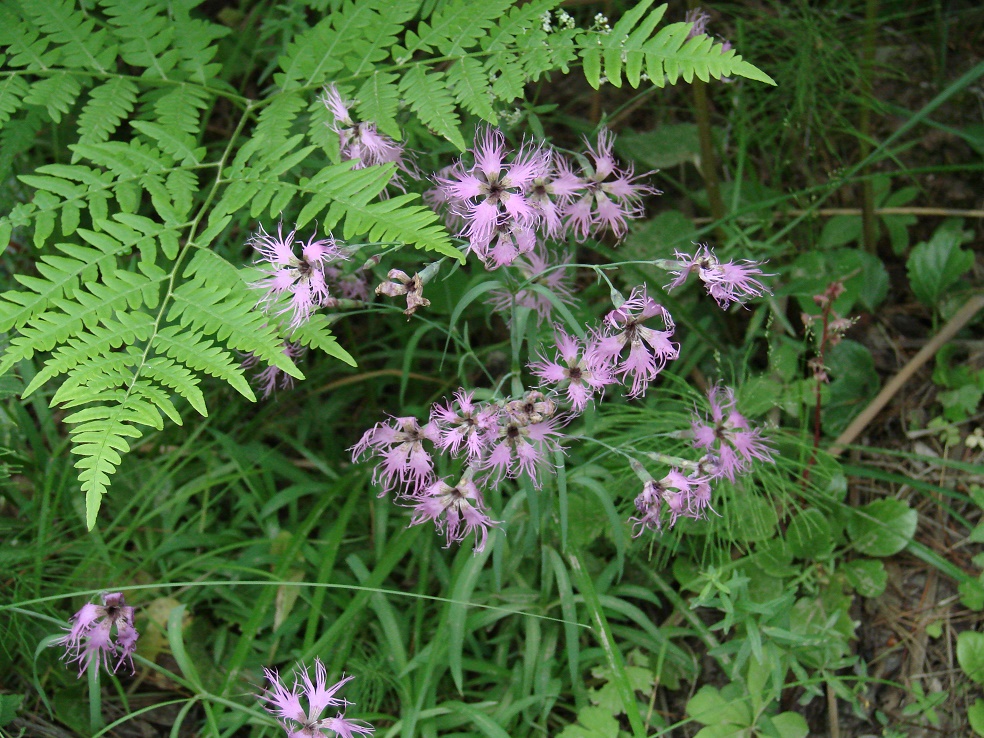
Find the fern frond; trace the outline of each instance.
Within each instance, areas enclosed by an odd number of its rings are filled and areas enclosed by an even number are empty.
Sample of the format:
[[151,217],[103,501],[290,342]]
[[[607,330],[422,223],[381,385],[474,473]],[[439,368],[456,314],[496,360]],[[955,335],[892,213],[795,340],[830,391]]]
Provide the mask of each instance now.
[[181,84],[167,91],[154,100],[155,122],[166,129],[172,129],[182,132],[192,138],[200,134],[201,128],[201,112],[209,108],[211,98],[209,93],[199,87],[188,84]]
[[29,90],[29,85],[20,74],[12,73],[0,80],[0,129],[4,126],[14,113],[21,109],[24,97]]
[[252,402],[256,399],[241,367],[241,363],[229,352],[204,337],[202,333],[183,329],[176,325],[163,327],[154,337],[152,347],[186,366],[224,381]]
[[299,343],[306,347],[316,349],[336,358],[353,367],[357,365],[355,359],[342,347],[338,344],[330,329],[331,322],[329,318],[323,314],[315,314],[307,321],[294,330],[290,337],[290,341]]
[[447,71],[448,80],[451,84],[454,96],[458,103],[467,110],[494,125],[499,121],[492,107],[493,96],[488,73],[484,65],[480,62],[470,57],[461,57],[450,66]]
[[10,67],[22,67],[29,71],[47,70],[57,62],[58,56],[57,46],[54,50],[49,50],[49,41],[47,36],[42,34],[34,24],[28,23],[15,11],[13,4],[0,3],[0,45],[6,47],[11,56],[7,63]]
[[513,3],[512,0],[486,0],[478,4],[472,0],[455,0],[434,14],[429,23],[421,22],[415,31],[407,31],[405,48],[397,51],[398,57],[408,60],[416,52],[437,49],[443,56],[462,56],[469,49],[477,45],[478,40],[487,35],[488,31]]
[[60,65],[72,68],[88,70],[94,69],[105,73],[113,70],[116,56],[116,48],[105,29],[95,30],[95,22],[77,9],[74,0],[18,0],[21,8],[34,24],[52,40],[60,46]]
[[169,155],[183,166],[194,166],[199,164],[205,155],[205,147],[195,147],[195,139],[190,135],[172,127],[148,121],[135,120],[130,122],[131,127],[143,134],[159,145],[160,150]]
[[[79,143],[86,144],[101,143],[108,140],[111,134],[116,131],[122,121],[132,110],[137,97],[137,86],[125,77],[116,77],[89,92],[89,98],[78,118]],[[76,154],[73,161],[78,159]]]
[[374,71],[366,80],[356,94],[358,102],[358,110],[362,119],[375,122],[379,130],[397,140],[401,138],[402,134],[396,120],[396,115],[399,103],[398,76],[390,73]]
[[92,401],[100,403],[83,409],[66,417],[64,422],[75,426],[71,431],[72,453],[81,457],[74,466],[80,470],[79,478],[86,497],[86,524],[89,529],[94,527],[102,496],[108,489],[110,477],[122,461],[121,455],[130,451],[129,439],[139,439],[143,432],[136,426],[163,427],[160,414],[155,405],[148,399],[146,389],[149,382],[138,382],[126,389],[119,388],[91,396]]
[[[346,68],[353,77],[360,77],[372,72],[375,66],[389,58],[391,48],[402,33],[405,26],[417,12],[417,3],[400,0],[371,0],[367,3],[363,0],[363,4],[374,12],[353,17],[353,21],[343,26],[341,22],[335,24],[336,31],[346,33],[351,43],[345,51],[344,59]],[[357,35],[354,26],[359,26]]]
[[50,308],[55,300],[65,295],[72,296],[81,280],[94,279],[98,270],[114,269],[116,265],[116,253],[72,244],[61,243],[54,247],[66,255],[43,254],[35,265],[42,278],[25,275],[15,275],[15,279],[28,289],[28,291],[9,291],[0,295],[0,333],[21,328],[30,320]]
[[459,150],[464,151],[466,145],[459,129],[460,119],[455,109],[454,100],[449,91],[443,74],[439,72],[425,72],[423,64],[416,64],[405,73],[400,81],[400,89],[407,102],[423,123],[435,132],[453,143]]
[[[340,36],[332,26],[332,16],[327,16],[315,25],[294,37],[287,49],[287,53],[277,59],[282,71],[274,75],[274,80],[281,90],[286,91],[323,85],[345,67],[339,56],[334,54]],[[368,10],[367,2],[360,5]]]
[[55,73],[33,84],[24,99],[25,103],[45,107],[50,119],[56,123],[60,123],[62,115],[67,114],[75,102],[82,89],[81,79],[72,73],[63,71]]
[[141,311],[117,311],[114,318],[104,320],[101,325],[70,339],[55,351],[24,391],[22,397],[27,397],[50,380],[73,369],[80,364],[90,362],[123,346],[148,340],[154,325],[154,319],[149,315]]
[[464,263],[464,256],[451,244],[446,230],[435,213],[427,207],[408,204],[420,196],[413,194],[405,194],[387,200],[373,201],[389,181],[394,171],[394,164],[352,170],[352,161],[327,167],[304,184],[303,189],[309,196],[308,202],[298,215],[297,227],[302,227],[316,217],[323,216],[325,229],[330,229],[344,219],[344,236],[349,239],[366,234],[372,240],[404,243],[452,257]]
[[644,69],[650,81],[658,87],[675,83],[681,76],[688,84],[695,77],[706,82],[711,78],[720,79],[727,76],[744,76],[771,84],[775,84],[765,73],[745,61],[732,50],[724,51],[724,46],[703,34],[687,40],[693,24],[687,23],[673,23],[662,28],[655,36],[651,35],[666,11],[666,4],[659,6],[647,15],[646,11],[654,0],[643,0],[624,15],[608,33],[594,32],[582,34],[579,39],[580,52],[587,81],[596,89],[600,86],[602,74],[616,87],[621,86],[623,70],[630,87],[638,87]]
[[308,102],[302,94],[295,92],[286,92],[274,95],[259,114],[258,121],[250,140],[257,141],[258,150],[276,148],[286,142],[291,128],[298,114]]
[[179,58],[178,67],[188,80],[196,84],[232,88],[217,78],[221,70],[221,64],[211,62],[218,50],[217,41],[230,33],[231,29],[225,26],[216,24],[201,18],[192,18],[189,11],[199,3],[185,1],[168,3],[170,11],[170,22],[174,29],[174,45]]
[[254,354],[265,362],[275,365],[295,378],[303,379],[303,375],[283,352],[282,342],[273,326],[269,325],[265,316],[256,309],[257,295],[243,281],[237,269],[212,251],[198,250],[184,275],[193,277],[176,289],[172,296],[173,303],[167,317],[169,323],[177,322],[181,327],[211,335],[233,349]]
[[31,358],[37,351],[49,351],[87,329],[93,329],[101,322],[111,319],[115,312],[129,308],[135,310],[145,306],[152,308],[159,302],[159,287],[169,275],[154,264],[139,263],[139,272],[129,272],[118,269],[110,274],[104,274],[101,282],[89,282],[74,291],[72,298],[53,298],[51,302],[54,309],[43,312],[30,320],[17,336],[11,339],[10,344],[0,361],[0,376],[21,360]]
[[200,380],[181,364],[164,357],[158,356],[152,358],[142,365],[141,374],[155,380],[158,384],[173,390],[186,399],[197,412],[204,417],[208,415],[204,396],[198,386]]
[[175,29],[167,16],[167,4],[156,0],[100,0],[100,4],[109,17],[110,30],[120,42],[119,55],[126,64],[146,69],[145,76],[167,80],[178,59],[178,52],[171,47]]

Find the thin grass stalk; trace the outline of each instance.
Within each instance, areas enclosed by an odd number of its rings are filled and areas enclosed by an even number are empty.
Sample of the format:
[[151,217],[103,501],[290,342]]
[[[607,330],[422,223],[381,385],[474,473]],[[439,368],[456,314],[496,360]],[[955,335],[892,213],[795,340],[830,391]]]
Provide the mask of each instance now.
[[[866,0],[865,27],[862,56],[862,92],[860,118],[860,159],[865,162],[871,155],[871,107],[864,98],[870,93],[875,49],[875,38],[878,9],[878,0]],[[877,253],[877,224],[875,215],[874,180],[870,178],[864,178],[862,188],[862,231],[865,250],[870,253]],[[864,167],[861,174],[869,174],[871,170],[870,164]]]

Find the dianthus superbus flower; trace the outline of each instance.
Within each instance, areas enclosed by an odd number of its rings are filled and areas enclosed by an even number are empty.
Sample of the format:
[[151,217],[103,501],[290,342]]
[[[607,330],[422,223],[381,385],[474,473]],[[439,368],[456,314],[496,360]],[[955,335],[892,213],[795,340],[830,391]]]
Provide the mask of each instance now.
[[309,318],[314,309],[322,305],[329,295],[325,271],[326,267],[332,262],[348,258],[342,251],[331,236],[325,239],[316,239],[316,231],[301,247],[300,257],[294,253],[294,241],[296,230],[292,230],[285,237],[282,232],[282,224],[278,224],[277,235],[267,234],[261,225],[259,231],[247,241],[260,255],[259,261],[266,275],[250,286],[264,291],[261,301],[274,304],[282,295],[289,293],[290,297],[288,306],[280,310],[279,314],[291,312],[290,328],[296,328]]
[[599,133],[596,146],[587,148],[591,163],[582,173],[581,178],[583,193],[566,207],[566,214],[571,228],[579,240],[585,240],[593,229],[610,230],[619,239],[627,233],[627,220],[643,215],[642,196],[649,194],[659,194],[658,190],[650,186],[638,183],[632,167],[620,168],[613,154],[614,136],[604,128]]
[[290,738],[323,738],[333,733],[344,738],[352,738],[356,734],[369,736],[375,729],[370,725],[345,718],[344,713],[340,711],[333,717],[321,715],[329,707],[348,707],[351,703],[336,696],[337,692],[354,677],[345,677],[331,686],[327,684],[327,671],[320,659],[315,658],[315,676],[313,681],[308,669],[295,670],[293,687],[289,689],[281,680],[277,670],[264,668],[264,674],[271,686],[258,696],[267,703],[266,709],[276,717]]
[[711,416],[701,417],[695,414],[692,421],[693,446],[711,453],[716,458],[716,474],[733,482],[737,475],[747,470],[753,460],[772,462],[771,449],[762,437],[761,429],[751,427],[747,419],[736,410],[736,402],[733,389],[716,385],[707,392]]
[[439,439],[438,427],[430,422],[422,426],[412,417],[394,417],[388,423],[378,423],[366,432],[352,450],[354,461],[366,454],[377,457],[380,461],[373,473],[372,481],[381,485],[382,495],[400,485],[406,487],[405,493],[410,494],[427,486],[432,480],[433,461],[430,454],[424,447],[424,442],[437,443]]
[[132,657],[139,635],[134,626],[134,609],[126,604],[123,593],[102,594],[102,605],[87,603],[74,615],[68,634],[56,640],[53,644],[65,646],[66,650],[65,656],[71,662],[79,662],[79,676],[90,668],[104,667],[115,673],[124,661],[128,662],[133,670]]
[[493,404],[476,402],[473,393],[460,388],[454,394],[454,399],[443,404],[434,403],[431,410],[431,421],[438,429],[438,437],[437,446],[455,456],[464,451],[469,461],[476,462],[481,458],[497,432],[500,408]]
[[[537,178],[544,177],[550,156],[540,147],[522,148],[517,152],[508,152],[503,134],[496,129],[485,128],[476,132],[476,140],[472,150],[474,163],[468,167],[460,160],[443,176],[438,176],[436,180],[441,192],[441,197],[464,222],[460,235],[468,239],[470,249],[488,264],[493,240],[506,234],[511,238],[522,238],[532,247],[532,231],[540,217],[539,211],[525,193]],[[498,266],[506,262],[501,253],[494,263]],[[512,246],[518,253],[521,246]]]
[[564,435],[558,430],[563,419],[555,416],[556,404],[538,391],[531,391],[523,399],[507,403],[505,410],[499,416],[499,424],[489,452],[483,461],[482,468],[490,472],[490,476],[494,481],[506,476],[514,478],[524,473],[538,489],[541,485],[540,472],[545,469],[554,470],[549,457],[561,449],[560,441]]
[[581,413],[595,393],[603,391],[604,387],[614,381],[609,369],[595,354],[586,352],[583,343],[576,337],[569,336],[561,327],[555,326],[555,339],[558,356],[553,361],[541,356],[539,361],[529,364],[531,372],[545,383],[553,384],[559,393],[565,394],[574,411]]
[[[339,137],[340,157],[345,161],[352,160],[356,162],[355,169],[394,162],[398,169],[408,173],[412,173],[409,166],[404,161],[404,147],[385,134],[379,132],[374,123],[368,122],[355,123],[351,118],[349,102],[344,100],[336,86],[332,84],[325,87],[321,100],[334,118],[331,128]],[[402,189],[398,176],[392,182]]]
[[709,295],[713,297],[721,308],[728,308],[733,301],[742,304],[748,299],[771,293],[756,277],[765,275],[760,268],[761,263],[743,259],[736,262],[720,262],[712,250],[705,245],[699,245],[697,250],[693,255],[675,250],[678,267],[670,272],[675,278],[667,287],[668,291],[683,284],[690,273],[697,272]]
[[[677,359],[680,346],[671,340],[675,326],[670,314],[652,298],[647,295],[646,288],[642,287],[633,290],[628,300],[605,317],[606,332],[595,332],[589,352],[594,360],[599,360],[611,368],[614,374],[632,382],[628,397],[635,397],[644,395],[648,386],[663,369],[668,361]],[[660,319],[665,327],[661,330],[650,328],[642,324],[654,318]],[[627,346],[629,354],[623,358],[622,353]]]
[[473,470],[468,467],[454,487],[440,479],[412,498],[414,502],[414,516],[410,524],[416,525],[431,519],[439,531],[445,534],[448,547],[454,542],[460,542],[471,532],[475,532],[475,553],[481,552],[486,545],[489,528],[498,524],[485,513],[481,493],[473,480]]

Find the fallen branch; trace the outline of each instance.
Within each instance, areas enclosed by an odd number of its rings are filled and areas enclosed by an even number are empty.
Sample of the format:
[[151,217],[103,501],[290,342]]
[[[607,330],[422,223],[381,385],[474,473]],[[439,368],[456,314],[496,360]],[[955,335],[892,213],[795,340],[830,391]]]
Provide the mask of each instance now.
[[913,375],[922,366],[948,341],[975,316],[978,311],[984,307],[984,295],[975,295],[969,299],[932,339],[891,379],[871,402],[847,427],[827,451],[834,456],[838,455],[853,442],[874,418]]

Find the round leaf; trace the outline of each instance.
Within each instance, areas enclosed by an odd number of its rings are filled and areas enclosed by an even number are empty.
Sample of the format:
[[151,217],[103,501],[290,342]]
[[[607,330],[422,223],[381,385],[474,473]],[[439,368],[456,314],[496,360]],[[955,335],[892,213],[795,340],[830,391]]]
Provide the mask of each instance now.
[[984,684],[984,634],[972,631],[964,631],[958,635],[957,644],[957,658],[961,667],[970,679],[979,684]]
[[830,525],[823,513],[816,509],[808,509],[796,515],[792,520],[787,531],[787,542],[790,550],[794,557],[805,559],[815,559],[830,553],[834,544],[832,532]]
[[878,597],[885,591],[887,580],[887,575],[882,561],[870,559],[851,561],[844,565],[841,570],[850,585],[860,594],[865,597]]
[[893,499],[886,499],[877,501],[861,507],[848,523],[848,532],[857,550],[867,555],[883,557],[892,555],[902,550],[914,536],[918,521],[918,514],[904,502]]

